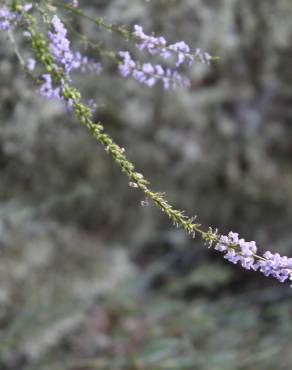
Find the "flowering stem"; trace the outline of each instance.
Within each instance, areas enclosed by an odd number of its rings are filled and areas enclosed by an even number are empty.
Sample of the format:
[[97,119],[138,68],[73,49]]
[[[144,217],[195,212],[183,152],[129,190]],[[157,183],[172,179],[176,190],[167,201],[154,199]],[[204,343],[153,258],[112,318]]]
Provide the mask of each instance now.
[[[107,152],[111,155],[113,159],[127,175],[130,181],[136,184],[144,194],[146,198],[151,199],[157,207],[167,214],[171,221],[178,227],[185,229],[188,233],[192,235],[196,232],[206,241],[214,241],[214,236],[210,231],[206,232],[201,229],[199,224],[193,222],[194,219],[186,217],[182,211],[176,210],[166,201],[161,193],[152,191],[149,186],[149,182],[140,173],[136,172],[134,165],[129,161],[123,152],[123,149],[117,144],[113,140],[109,135],[104,132],[104,128],[100,122],[94,123],[92,119],[92,113],[90,107],[81,102],[81,94],[76,87],[72,86],[69,82],[65,82],[62,88],[61,94],[65,101],[70,102],[73,107],[73,111],[81,124],[88,128],[94,138],[102,144]],[[62,81],[64,76],[60,70],[55,68],[54,64],[54,60],[48,48],[46,41],[46,37],[40,32],[35,29],[35,25],[29,21],[29,31],[31,35],[31,46],[38,60],[43,64],[47,71],[51,73],[54,81]],[[29,17],[27,20],[30,21]]]
[[186,230],[190,234],[196,232],[206,239],[207,233],[200,229],[199,225],[193,222],[192,218],[187,218],[181,211],[173,209],[171,205],[164,199],[161,193],[153,192],[148,185],[149,183],[141,174],[136,172],[134,166],[126,157],[123,153],[122,148],[117,145],[108,134],[104,133],[104,129],[100,122],[94,124],[89,116],[85,117],[80,115],[79,110],[78,103],[74,110],[78,118],[83,121],[82,123],[89,129],[93,137],[101,143],[102,143],[106,150],[112,157],[117,164],[121,167],[122,171],[126,173],[130,181],[135,182],[146,197],[153,200],[154,204],[160,208],[164,212],[168,215],[172,222]]
[[[152,191],[148,182],[142,174],[138,173],[130,160],[125,156],[124,151],[109,135],[104,132],[104,128],[100,122],[94,123],[91,106],[83,103],[81,93],[71,84],[69,75],[73,61],[73,55],[69,47],[69,42],[66,38],[67,31],[59,18],[55,15],[52,20],[54,29],[48,33],[50,43],[49,45],[45,35],[37,30],[35,19],[24,12],[20,6],[21,13],[26,21],[24,26],[29,37],[31,48],[35,53],[36,59],[42,63],[47,73],[42,75],[45,80],[44,91],[50,96],[54,95],[66,102],[68,107],[74,112],[80,123],[88,129],[93,137],[103,145],[105,149],[128,177],[131,186],[139,188],[144,194],[146,198],[153,201],[155,205],[165,213],[176,227],[180,227],[193,237],[197,232],[209,246],[215,245],[215,249],[225,253],[224,258],[233,263],[240,262],[243,267],[247,269],[259,270],[266,276],[271,276],[282,282],[288,279],[292,281],[292,258],[281,256],[277,253],[266,252],[261,256],[257,254],[257,249],[255,241],[249,242],[239,238],[237,233],[230,232],[228,236],[220,235],[209,227],[208,231],[204,231],[199,224],[194,222],[195,218],[189,218],[182,211],[174,209],[164,197],[162,193]],[[21,62],[22,59],[15,44],[12,32],[9,37]]]
[[104,49],[101,42],[95,43],[89,40],[89,38],[80,32],[75,29],[70,22],[64,22],[66,25],[72,32],[74,34],[80,39],[80,43],[85,45],[89,45],[92,49],[97,50],[100,55],[107,58],[111,60],[116,64],[122,63],[120,59],[115,51],[111,50]]
[[[92,119],[92,113],[90,107],[81,102],[81,94],[76,87],[72,86],[67,80],[63,85],[61,93],[62,97],[73,106],[73,111],[81,124],[87,128],[95,139],[103,145],[105,149],[111,156],[114,160],[126,174],[131,182],[137,184],[137,187],[144,193],[145,197],[153,201],[156,206],[166,214],[176,227],[181,227],[189,234],[194,237],[195,233],[199,234],[203,240],[211,245],[220,241],[220,236],[210,228],[206,232],[202,229],[200,224],[194,222],[194,218],[187,217],[182,211],[174,209],[170,203],[164,198],[162,193],[152,191],[149,186],[149,182],[145,179],[143,175],[137,172],[132,162],[125,156],[124,151],[108,134],[104,132],[104,128],[100,122],[95,123]],[[47,45],[46,38],[42,33],[36,30],[36,25],[29,16],[27,20],[29,24],[28,29],[31,35],[30,43],[32,48],[35,53],[36,57],[44,66],[46,71],[50,73],[55,81],[62,81],[64,77],[62,70],[55,68],[54,59],[49,50]],[[238,247],[230,245],[230,249]]]
[[[133,33],[124,27],[111,24],[106,22],[101,18],[96,18],[89,15],[85,13],[81,10],[59,2],[57,1],[52,1],[52,5],[64,9],[81,17],[88,20],[105,29],[111,32],[115,32],[119,34],[124,38],[128,40],[130,39],[138,42],[138,43],[146,41],[145,40],[144,36],[148,37],[144,33],[136,30]],[[199,49],[195,53],[191,53],[190,49],[180,50],[180,54],[184,56],[189,62],[195,59],[197,59],[204,63],[208,63],[212,60],[218,60],[218,57],[214,57],[206,53],[201,53]],[[154,44],[156,48],[163,54],[165,59],[166,52],[170,55],[171,54],[176,51],[173,47],[181,43],[171,45],[163,44],[159,44],[159,42]],[[138,28],[142,30],[141,26]],[[156,39],[159,40],[159,38]]]
[[57,1],[53,1],[52,4],[53,5],[59,8],[62,8],[79,16],[94,23],[99,26],[109,31],[113,31],[119,34],[128,39],[134,37],[133,33],[129,31],[125,28],[120,26],[116,26],[112,24],[106,22],[101,18],[94,18],[77,8],[74,8],[68,5],[60,3]]

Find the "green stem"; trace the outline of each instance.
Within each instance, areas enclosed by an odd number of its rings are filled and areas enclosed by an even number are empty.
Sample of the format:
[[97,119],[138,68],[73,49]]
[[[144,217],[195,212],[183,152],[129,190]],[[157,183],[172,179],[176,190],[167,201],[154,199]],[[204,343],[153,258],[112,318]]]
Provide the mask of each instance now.
[[[124,38],[128,40],[130,39],[138,41],[141,40],[135,33],[130,31],[124,27],[115,25],[108,23],[101,18],[96,18],[89,15],[85,13],[81,10],[77,8],[73,8],[73,7],[69,5],[63,4],[57,1],[52,1],[52,5],[56,6],[56,7],[64,9],[85,19],[90,21],[99,26],[111,32],[115,32],[119,34]],[[201,59],[197,55],[189,52],[182,53],[187,57],[191,58]],[[164,48],[172,52],[174,51],[168,46],[158,46],[157,47]],[[210,60],[214,61],[220,59],[217,57],[211,56]]]
[[11,28],[9,28],[8,32],[8,36],[11,43],[13,47],[14,51],[15,54],[20,64],[24,69],[25,67],[25,63],[20,53],[18,48],[13,34]]
[[128,38],[132,38],[134,37],[133,33],[129,31],[123,27],[114,25],[106,22],[101,18],[96,18],[89,16],[91,15],[86,14],[79,9],[78,8],[74,8],[68,5],[60,3],[57,1],[53,1],[52,4],[53,5],[59,8],[61,8],[71,12],[81,17],[94,23],[100,27],[101,27],[109,31],[113,31],[118,33],[124,37]]

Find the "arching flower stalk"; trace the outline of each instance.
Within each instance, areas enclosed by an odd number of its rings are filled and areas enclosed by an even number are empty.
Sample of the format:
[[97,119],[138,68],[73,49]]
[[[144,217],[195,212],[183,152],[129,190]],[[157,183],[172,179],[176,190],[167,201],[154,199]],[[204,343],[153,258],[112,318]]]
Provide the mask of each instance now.
[[[37,30],[36,26],[31,17],[26,16],[25,31],[29,39],[31,48],[35,55],[35,59],[47,71],[41,75],[44,81],[39,89],[45,97],[63,100],[78,119],[81,124],[87,128],[95,139],[103,145],[105,149],[128,177],[130,187],[140,189],[144,195],[144,199],[141,204],[147,205],[150,200],[162,211],[166,214],[175,226],[183,229],[193,237],[197,234],[212,248],[223,253],[225,259],[234,264],[240,263],[244,269],[259,271],[266,276],[270,276],[281,282],[292,279],[292,258],[281,256],[277,253],[266,252],[261,256],[259,255],[255,241],[247,242],[239,237],[237,233],[231,232],[227,235],[219,235],[217,231],[210,228],[205,232],[193,217],[189,218],[181,211],[174,209],[168,202],[161,193],[152,191],[148,182],[141,173],[137,172],[134,166],[125,155],[125,150],[115,143],[113,139],[105,133],[101,122],[93,122],[92,105],[83,103],[81,94],[77,88],[72,85],[70,74],[74,64],[74,57],[70,49],[64,26],[56,16],[52,19],[53,31],[48,32],[49,43],[44,34]],[[25,10],[23,6],[21,15],[25,17]],[[11,14],[3,11],[0,7],[0,14]],[[3,16],[1,21],[5,22]],[[5,31],[6,26],[2,27]]]

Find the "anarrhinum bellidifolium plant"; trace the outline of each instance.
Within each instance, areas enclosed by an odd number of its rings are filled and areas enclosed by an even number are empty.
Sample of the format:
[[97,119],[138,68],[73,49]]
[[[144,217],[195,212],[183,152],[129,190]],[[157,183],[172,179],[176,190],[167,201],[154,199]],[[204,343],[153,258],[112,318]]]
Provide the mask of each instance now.
[[[180,67],[184,64],[191,65],[196,62],[209,64],[214,58],[199,49],[192,49],[183,41],[169,44],[164,37],[145,34],[141,25],[135,25],[134,30],[130,31],[125,28],[107,23],[102,19],[95,18],[83,13],[79,6],[77,1],[36,1],[29,3],[18,0],[8,1],[0,7],[0,30],[7,33],[19,60],[29,76],[33,78],[38,85],[37,91],[46,98],[61,100],[67,110],[75,114],[81,124],[87,128],[95,139],[103,145],[105,149],[128,177],[130,187],[139,188],[144,194],[145,198],[144,205],[151,201],[162,211],[166,214],[175,226],[183,229],[193,237],[197,234],[202,237],[205,243],[216,250],[224,253],[224,258],[235,264],[240,263],[243,268],[256,270],[281,282],[292,279],[292,258],[267,251],[263,255],[259,255],[255,241],[247,242],[236,233],[231,232],[227,235],[220,235],[217,230],[210,228],[206,231],[202,229],[200,224],[195,222],[195,217],[189,218],[181,211],[172,208],[162,193],[154,192],[149,188],[149,183],[142,174],[136,171],[134,166],[127,158],[124,153],[124,149],[117,145],[109,135],[105,133],[102,124],[93,120],[93,112],[96,106],[92,101],[84,103],[80,91],[73,85],[70,72],[74,69],[96,73],[101,73],[102,68],[101,64],[80,53],[72,51],[64,24],[57,14],[58,8],[63,8],[93,22],[98,26],[108,31],[115,32],[124,38],[133,42],[139,50],[144,50],[149,54],[149,58],[156,56],[162,60],[163,64],[143,63],[134,60],[128,51],[120,51],[116,52],[99,49],[100,53],[110,58],[115,62],[122,77],[131,76],[140,83],[151,87],[158,83],[162,83],[165,89],[189,86],[188,78],[181,74]],[[21,30],[33,54],[27,61],[23,60],[13,36],[13,30],[16,26]],[[43,33],[39,24],[41,19],[47,28],[47,32]],[[35,75],[35,69],[36,65],[43,70],[39,76]],[[168,67],[172,63],[173,67]]]

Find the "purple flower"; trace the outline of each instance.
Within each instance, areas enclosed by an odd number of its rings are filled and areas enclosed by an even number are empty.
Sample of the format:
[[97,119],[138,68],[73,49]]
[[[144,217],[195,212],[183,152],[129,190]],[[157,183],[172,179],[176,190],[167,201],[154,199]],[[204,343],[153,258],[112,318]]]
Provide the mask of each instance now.
[[190,54],[190,49],[188,45],[183,41],[179,42],[178,42],[169,46],[169,49],[177,54],[177,60],[176,65],[179,66],[185,62],[186,56],[189,60],[190,64],[192,64],[193,60],[193,58]]
[[6,31],[9,29],[10,12],[6,7],[2,7],[1,9],[0,7],[0,29]]
[[131,57],[129,52],[125,51],[121,51],[120,53],[119,51],[119,56],[123,59],[123,63],[120,64],[119,67],[120,74],[124,77],[126,77],[132,74],[133,70],[135,70],[136,66],[136,64],[132,58]]
[[256,243],[254,241],[248,242],[241,238],[240,240],[238,233],[230,232],[227,237],[224,235],[220,236],[219,241],[215,246],[215,250],[217,250],[225,253],[224,258],[231,262],[236,264],[238,262],[246,269],[255,269],[254,265],[256,261],[254,256],[257,251]]
[[36,61],[35,59],[31,58],[29,58],[26,63],[26,66],[29,71],[33,71],[35,69]]
[[226,259],[231,262],[235,264],[240,260],[240,257],[238,253],[236,253],[234,249],[229,248],[227,251],[227,252],[224,257]]
[[215,246],[215,250],[225,253],[224,258],[235,264],[239,261],[244,269],[249,269],[258,270],[266,276],[270,276],[277,279],[278,281],[283,282],[288,279],[292,280],[292,259],[285,256],[281,256],[277,253],[272,254],[269,250],[265,252],[262,257],[257,255],[257,247],[254,241],[247,242],[243,239],[239,239],[239,234],[231,232],[227,236],[221,235],[218,242]]
[[87,103],[91,110],[92,114],[94,114],[96,112],[97,108],[97,106],[93,99],[89,99],[87,102]]
[[14,12],[10,11],[7,7],[3,6],[5,7],[0,7],[0,30],[7,31],[8,31],[10,24],[14,24],[17,19],[19,19],[19,15]]
[[165,89],[171,88],[175,88],[179,86],[188,86],[189,82],[186,78],[182,76],[175,70],[168,69],[164,69],[161,65],[153,65],[150,63],[145,63],[141,65],[135,62],[132,58],[129,52],[119,52],[119,56],[124,60],[120,63],[119,68],[120,74],[124,77],[133,76],[137,81],[150,87],[154,86],[158,81],[162,82]]
[[43,96],[49,99],[61,99],[61,95],[60,94],[61,88],[59,87],[53,87],[52,78],[50,74],[43,74],[42,77],[44,81],[44,83],[40,86],[39,91],[39,93]]
[[66,38],[67,31],[63,24],[56,14],[52,19],[53,30],[48,32],[49,37],[50,41],[49,49],[56,61],[64,67],[65,74],[69,75],[70,72],[74,65],[74,58],[73,54],[70,49],[70,41]]
[[[79,68],[82,71],[88,71],[98,73],[101,71],[101,65],[93,60],[85,56],[83,56],[78,52],[74,55],[70,48],[70,42],[67,38],[67,31],[62,22],[56,14],[52,19],[52,30],[48,32],[48,35],[50,40],[49,49],[56,63],[56,68],[59,66],[63,67],[63,78],[56,82],[52,80],[52,76],[49,74],[42,74],[43,82],[38,90],[41,95],[49,99],[57,99],[65,102],[67,111],[71,112],[74,108],[74,102],[72,98],[66,99],[62,96],[62,90],[66,80],[70,79],[70,70]],[[35,60],[29,59],[27,62],[27,67],[29,70],[33,70],[35,66]],[[92,100],[88,104],[92,113],[96,110],[96,106]]]
[[274,254],[268,251],[263,254],[264,259],[259,261],[258,262],[258,269],[266,276],[271,276],[275,278],[281,282],[283,282],[288,279],[292,280],[292,269],[291,271],[292,263],[292,259],[285,256],[280,256],[279,252]]
[[87,57],[88,56],[83,56],[80,52],[76,52],[74,56],[73,68],[76,69],[80,69],[82,73],[88,72],[92,73],[99,74],[102,70],[101,64],[92,59]]
[[201,52],[198,48],[192,52],[189,46],[183,41],[177,42],[173,44],[168,44],[164,37],[159,36],[159,37],[152,36],[145,34],[142,27],[138,25],[135,25],[133,34],[139,42],[135,46],[140,50],[146,50],[152,55],[160,55],[163,59],[168,59],[173,55],[176,59],[176,66],[178,67],[186,61],[191,65],[192,65],[196,59],[205,64],[209,64],[209,63],[212,58],[208,53]]
[[73,99],[69,98],[66,102],[66,108],[68,112],[73,112],[74,107],[74,103]]
[[56,14],[52,19],[52,23],[53,29],[48,33],[50,40],[49,49],[53,56],[56,62],[64,67],[64,73],[68,78],[72,69],[79,69],[83,72],[100,73],[102,69],[100,64],[91,59],[86,56],[82,56],[80,52],[73,53],[70,48],[70,42],[67,37],[67,31],[62,22]]
[[227,236],[223,235],[221,236],[220,237],[219,242],[215,245],[214,249],[219,251],[222,252],[227,251],[227,246],[229,242],[229,238]]
[[165,48],[167,44],[166,41],[163,37],[159,37],[149,36],[144,33],[142,27],[138,25],[134,25],[134,35],[138,38],[140,42],[137,46],[138,49],[142,50],[146,49],[151,55],[160,54],[162,49],[166,49]]
[[206,64],[210,64],[210,59],[211,61],[212,57],[209,53],[205,52],[201,52],[201,51],[198,47],[195,51],[194,56],[200,60],[202,62],[200,63]]
[[[10,10],[5,6],[1,6],[3,7],[0,7],[0,30],[8,31],[10,26],[16,24],[21,18],[21,14],[18,12],[14,12]],[[21,10],[25,12],[28,12],[32,7],[32,5],[33,4],[29,3],[22,6],[21,5]]]

